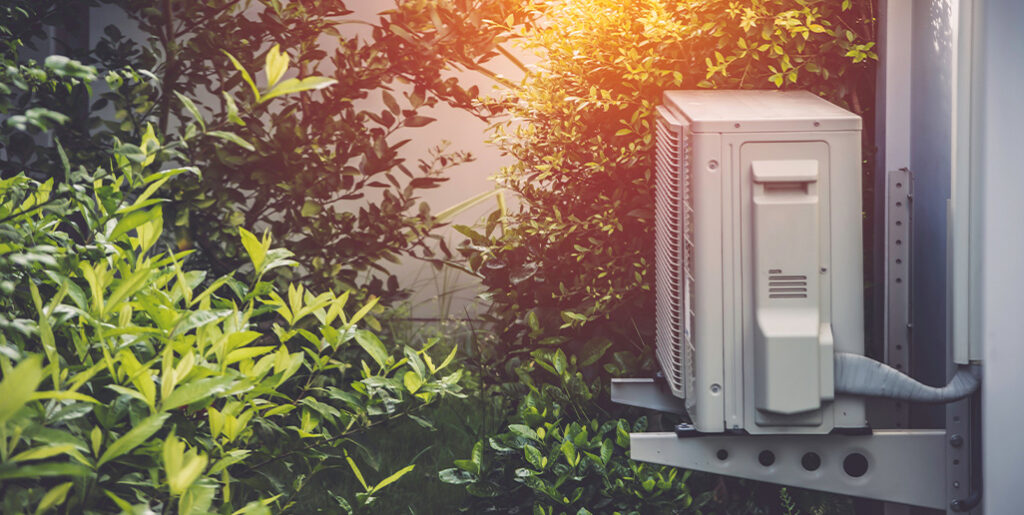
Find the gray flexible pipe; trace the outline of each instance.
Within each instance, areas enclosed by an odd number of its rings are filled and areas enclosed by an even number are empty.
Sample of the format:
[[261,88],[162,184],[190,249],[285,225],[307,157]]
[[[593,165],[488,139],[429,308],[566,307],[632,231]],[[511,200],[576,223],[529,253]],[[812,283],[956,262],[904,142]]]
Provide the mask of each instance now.
[[923,384],[903,373],[885,364],[861,355],[849,353],[835,353],[835,393],[840,394],[848,394],[896,399],[915,402],[934,403],[947,403],[966,397],[976,391],[979,386],[979,379],[971,367],[961,366],[947,385],[942,387],[934,387]]

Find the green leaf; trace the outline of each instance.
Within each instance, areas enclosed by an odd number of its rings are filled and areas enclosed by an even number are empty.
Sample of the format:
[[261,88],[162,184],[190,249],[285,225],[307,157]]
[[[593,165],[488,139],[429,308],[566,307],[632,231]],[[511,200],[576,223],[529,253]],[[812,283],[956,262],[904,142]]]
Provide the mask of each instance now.
[[147,123],[147,127],[142,137],[140,144],[141,150],[147,154],[141,165],[142,167],[146,167],[154,161],[156,157],[156,152],[158,151],[160,144],[159,140],[156,138],[154,129],[152,124]]
[[355,324],[365,316],[378,302],[380,298],[372,297],[347,321],[350,326]]
[[132,429],[112,443],[102,455],[97,463],[97,468],[111,460],[125,454],[144,442],[148,439],[162,427],[164,422],[170,415],[170,413],[157,413],[141,421]]
[[403,476],[414,469],[415,465],[413,464],[405,467],[384,479],[372,488],[369,492],[371,494],[375,493],[385,487],[397,481]]
[[361,472],[356,464],[352,458],[346,452],[345,457],[353,472],[360,483],[363,486],[364,490],[368,490],[369,488]]
[[181,495],[199,478],[208,463],[208,457],[197,449],[188,449],[187,445],[176,437],[173,432],[165,439],[162,453],[168,486],[172,495]]
[[66,476],[83,477],[91,475],[92,471],[88,468],[82,465],[74,463],[48,463],[17,466],[13,464],[6,463],[0,466],[0,480]]
[[373,359],[380,367],[384,368],[390,356],[384,345],[378,337],[372,332],[365,330],[360,330],[355,335],[355,340]]
[[311,200],[305,200],[300,212],[303,217],[311,217],[319,215],[322,211],[322,206],[319,204]]
[[37,447],[23,451],[16,455],[11,457],[9,461],[14,463],[26,461],[31,461],[44,459],[63,454],[69,453],[75,449],[74,444],[56,444]]
[[238,108],[234,98],[225,91],[222,94],[225,100],[225,104],[227,111],[226,115],[229,121],[243,127],[246,123],[238,116]]
[[228,57],[232,64],[241,75],[243,79],[250,87],[258,104],[261,100],[261,96],[259,91],[250,75],[234,56],[227,52],[222,50],[223,53]]
[[653,478],[649,478],[643,482],[641,486],[647,492],[652,492],[657,481]]
[[537,434],[533,429],[528,426],[521,424],[513,424],[508,426],[510,431],[515,434],[524,438],[535,440],[539,442],[539,438]]
[[147,201],[152,194],[170,179],[173,175],[168,175],[151,183],[143,193],[139,195],[131,205],[121,207],[116,212],[116,214],[120,214],[127,213],[148,205]]
[[50,489],[42,498],[35,511],[35,515],[40,515],[50,509],[63,504],[74,482],[65,482]]
[[536,468],[543,470],[544,468],[543,461],[543,457],[541,453],[538,449],[531,445],[527,444],[524,448],[524,454],[527,461]]
[[22,361],[0,381],[0,428],[15,413],[21,409],[29,400],[43,378],[43,373],[41,364],[42,358],[38,355],[32,355]]
[[278,44],[275,44],[267,53],[265,59],[265,66],[264,70],[268,81],[268,87],[271,87],[278,83],[285,72],[289,63],[289,57],[286,53],[280,52]]
[[404,374],[403,379],[403,383],[406,388],[411,394],[415,394],[423,384],[423,381],[420,375],[413,371],[409,370]]
[[195,380],[178,386],[167,398],[163,399],[161,406],[162,410],[169,410],[194,403],[207,397],[219,394],[228,390],[238,382],[235,378],[226,376],[221,376],[217,377],[211,377]]
[[459,485],[474,482],[474,476],[469,472],[455,468],[449,468],[440,471],[438,474],[438,478],[443,482],[448,484]]
[[172,338],[186,333],[192,330],[220,320],[231,314],[231,310],[199,310],[191,312],[178,322],[171,334]]
[[588,366],[593,364],[600,360],[613,343],[611,340],[602,338],[598,340],[593,340],[587,344],[580,354],[580,366]]
[[223,131],[209,131],[207,134],[235,144],[249,151],[254,151],[255,147],[251,144],[236,134]]
[[471,458],[472,462],[478,466],[482,466],[483,462],[483,441],[481,440],[475,443],[471,453]]
[[620,419],[616,426],[616,443],[621,447],[625,448],[629,448],[630,438],[628,428],[624,420]]
[[150,210],[135,210],[120,218],[114,229],[108,238],[109,241],[116,241],[122,236],[131,230],[158,217],[162,217],[162,209],[158,206]]
[[607,465],[612,456],[614,448],[613,444],[611,439],[603,439],[600,449],[600,459],[603,464]]
[[151,183],[156,181],[186,173],[191,173],[197,176],[197,177],[201,175],[198,169],[192,166],[188,166],[186,167],[173,168],[161,170],[148,175],[143,180],[144,183]]
[[130,296],[133,295],[146,285],[147,281],[151,278],[151,270],[147,267],[142,267],[121,281],[104,304],[103,309],[103,316],[117,309],[119,304]]
[[265,102],[275,97],[298,92],[323,89],[337,83],[337,80],[331,78],[315,76],[301,79],[293,78],[281,82],[264,94],[261,102]]
[[392,95],[386,91],[382,91],[382,95],[383,101],[386,106],[393,114],[397,115],[402,111]]
[[424,126],[437,120],[437,119],[425,116],[417,116],[419,115],[406,118],[404,124],[407,127],[419,127]]
[[261,271],[266,254],[266,250],[258,238],[253,234],[244,228],[239,227],[240,234],[242,243],[253,265],[257,272]]
[[478,465],[470,460],[461,459],[453,460],[454,465],[458,468],[467,472],[474,474],[479,474],[479,465]]
[[204,133],[206,129],[205,122],[199,110],[192,100],[177,91],[173,91],[179,100],[183,105],[192,115],[199,124]]
[[567,359],[565,353],[559,348],[555,353],[552,359],[552,363],[557,371],[560,375],[565,373],[567,366]]

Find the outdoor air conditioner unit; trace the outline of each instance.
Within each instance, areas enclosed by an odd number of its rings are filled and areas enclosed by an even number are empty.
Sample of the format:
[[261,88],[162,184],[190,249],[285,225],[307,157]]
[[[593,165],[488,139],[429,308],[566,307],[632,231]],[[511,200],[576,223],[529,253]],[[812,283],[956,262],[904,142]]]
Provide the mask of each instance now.
[[696,432],[828,433],[836,429],[865,428],[865,405],[861,398],[835,395],[834,360],[835,353],[863,354],[864,337],[863,302],[860,117],[806,91],[712,91],[666,91],[663,105],[657,108],[656,147],[656,352],[670,393],[683,400]]

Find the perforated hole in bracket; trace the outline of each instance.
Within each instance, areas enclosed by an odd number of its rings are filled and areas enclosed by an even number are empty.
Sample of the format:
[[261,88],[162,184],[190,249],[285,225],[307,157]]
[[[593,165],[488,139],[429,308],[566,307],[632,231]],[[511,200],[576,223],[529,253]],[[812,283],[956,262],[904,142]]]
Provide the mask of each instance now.
[[869,466],[867,458],[862,453],[852,453],[847,455],[843,462],[843,469],[850,477],[860,477],[867,473]]

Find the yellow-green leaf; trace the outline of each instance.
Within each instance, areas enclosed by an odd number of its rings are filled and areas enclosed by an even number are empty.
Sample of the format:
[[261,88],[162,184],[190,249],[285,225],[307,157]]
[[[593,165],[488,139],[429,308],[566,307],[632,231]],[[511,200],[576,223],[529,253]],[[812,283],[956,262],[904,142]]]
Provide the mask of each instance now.
[[303,205],[301,209],[301,215],[304,217],[311,217],[316,216],[321,213],[322,209],[321,205],[311,200],[306,200]]
[[257,272],[261,271],[265,259],[266,251],[258,238],[246,229],[239,227],[242,243],[248,254]]
[[226,51],[222,51],[229,59],[234,67],[239,71],[243,79],[250,87],[258,104],[261,100],[261,95],[253,80],[248,72],[235,57]]
[[33,400],[51,399],[74,400],[99,404],[99,401],[90,396],[80,393],[72,391],[42,391],[32,393],[30,397]]
[[393,483],[399,479],[407,473],[414,469],[415,465],[409,465],[391,475],[383,480],[371,489],[369,492],[371,494],[375,493],[386,486]]
[[279,83],[263,95],[261,102],[265,102],[277,96],[299,92],[323,89],[337,83],[337,80],[331,78],[315,76],[301,79],[294,78],[288,79]]
[[227,110],[227,117],[229,121],[243,127],[246,123],[239,117],[237,105],[233,97],[226,92],[222,92]]
[[216,395],[228,390],[237,382],[234,378],[226,376],[210,377],[191,381],[177,387],[167,398],[163,399],[161,406],[162,410],[169,410],[196,402],[209,396]]
[[73,484],[72,482],[65,482],[50,489],[42,498],[35,511],[35,515],[39,515],[54,507],[58,506],[64,503],[68,493]]
[[423,381],[419,374],[411,370],[409,370],[404,374],[403,378],[403,382],[406,388],[410,393],[415,394],[423,384]]
[[357,342],[374,360],[380,367],[384,367],[389,357],[388,353],[384,345],[381,341],[373,332],[362,330],[356,333],[355,338]]
[[203,131],[205,132],[206,128],[205,123],[201,114],[197,107],[192,100],[175,90],[174,93],[182,104],[192,115],[199,124]]
[[101,446],[103,438],[102,431],[98,425],[93,428],[90,434],[90,440],[94,457],[99,455],[99,450]]
[[0,381],[0,427],[4,424],[11,416],[19,410],[30,400],[33,393],[43,378],[43,373],[41,363],[42,358],[38,355],[32,355],[22,361]]
[[345,455],[347,461],[355,475],[358,480],[364,489],[368,490],[369,488],[361,472],[352,458],[347,455],[347,452]]
[[162,427],[164,422],[170,415],[170,413],[157,413],[141,421],[132,429],[112,443],[102,455],[97,463],[97,467],[101,466],[107,462],[120,456],[125,454],[144,442],[154,434]]
[[152,163],[155,159],[160,143],[155,134],[152,124],[147,123],[147,127],[141,139],[140,148],[146,153],[146,157],[141,164],[143,168]]
[[57,444],[41,446],[26,450],[10,458],[10,462],[18,462],[40,460],[63,454],[69,453],[74,450],[74,445],[70,444]]
[[277,84],[285,72],[289,63],[289,57],[286,53],[280,52],[279,45],[275,44],[266,54],[264,71],[267,77],[268,87],[272,87]]
[[223,140],[228,141],[237,145],[248,151],[253,151],[256,149],[253,145],[236,134],[224,131],[209,131],[207,134]]
[[158,206],[150,210],[136,210],[129,213],[120,219],[112,232],[108,238],[111,241],[115,241],[129,231],[159,216],[162,217],[162,209]]

